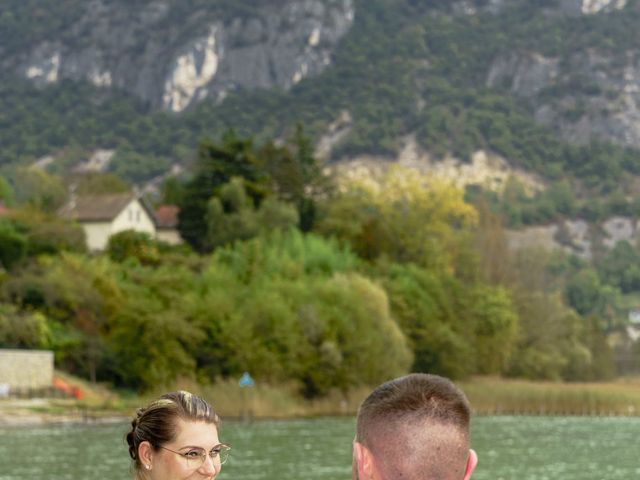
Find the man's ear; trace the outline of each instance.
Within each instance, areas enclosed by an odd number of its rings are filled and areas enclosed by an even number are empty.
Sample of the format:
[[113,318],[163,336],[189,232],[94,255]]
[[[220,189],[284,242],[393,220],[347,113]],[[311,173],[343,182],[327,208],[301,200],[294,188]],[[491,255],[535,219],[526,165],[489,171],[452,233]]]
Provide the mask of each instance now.
[[465,471],[464,480],[469,480],[474,470],[478,463],[478,457],[476,451],[470,448],[466,467]]
[[358,442],[354,442],[354,467],[356,470],[358,480],[374,480],[374,467],[373,456],[370,450],[365,446]]

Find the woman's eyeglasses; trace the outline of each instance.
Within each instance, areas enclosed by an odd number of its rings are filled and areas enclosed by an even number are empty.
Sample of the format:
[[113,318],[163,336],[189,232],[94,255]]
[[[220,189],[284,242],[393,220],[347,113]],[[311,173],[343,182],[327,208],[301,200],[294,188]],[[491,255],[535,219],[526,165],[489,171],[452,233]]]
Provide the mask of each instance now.
[[163,446],[158,447],[181,456],[186,462],[189,468],[194,468],[192,469],[200,468],[205,463],[207,456],[210,458],[214,466],[221,465],[227,461],[231,447],[225,444],[218,444],[208,452],[201,448],[191,448],[184,452],[176,451]]

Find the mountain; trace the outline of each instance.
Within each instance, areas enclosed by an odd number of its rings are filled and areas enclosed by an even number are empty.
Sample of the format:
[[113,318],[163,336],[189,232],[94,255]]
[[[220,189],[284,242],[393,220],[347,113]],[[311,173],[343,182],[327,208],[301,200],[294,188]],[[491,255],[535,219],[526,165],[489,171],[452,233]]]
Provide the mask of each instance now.
[[[161,108],[177,113],[208,97],[218,102],[230,91],[237,89],[276,88],[287,89],[304,78],[319,73],[329,64],[332,50],[352,24],[354,15],[353,0],[326,2],[317,0],[293,1],[224,2],[170,1],[132,2],[95,0],[87,2],[66,2],[69,6],[58,11],[61,18],[58,26],[32,36],[18,30],[8,42],[2,63],[2,68],[43,87],[66,80],[85,81],[99,87],[111,87],[130,93],[145,102],[153,109]],[[44,17],[50,5],[46,2],[38,2],[46,5],[30,6]],[[27,8],[23,2],[14,7],[19,10]]]
[[298,122],[317,140],[320,152],[332,161],[394,159],[412,149],[414,164],[451,157],[464,165],[479,152],[548,181],[570,177],[601,193],[621,187],[627,195],[640,168],[637,151],[640,146],[640,59],[638,55],[640,5],[634,0],[420,0],[56,0],[7,0],[0,21],[0,161],[3,172],[50,154],[49,168],[60,172],[75,166],[95,149],[116,151],[105,167],[134,181],[145,181],[190,159],[202,137],[216,138],[228,127],[259,139],[282,137]]

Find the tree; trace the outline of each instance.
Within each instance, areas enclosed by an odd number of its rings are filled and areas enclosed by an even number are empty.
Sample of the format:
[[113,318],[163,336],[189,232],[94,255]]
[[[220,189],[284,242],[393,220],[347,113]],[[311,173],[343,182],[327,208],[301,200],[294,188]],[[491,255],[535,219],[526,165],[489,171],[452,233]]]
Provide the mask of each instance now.
[[579,314],[585,315],[602,312],[606,303],[603,287],[597,274],[594,270],[589,268],[581,271],[568,281],[566,287],[566,294],[569,305],[573,307]]
[[57,216],[29,208],[21,208],[12,211],[11,220],[15,226],[25,237],[27,241],[27,255],[31,257],[43,254],[54,254],[64,251],[86,253],[86,241],[84,231],[80,225],[70,221],[61,220]]
[[230,182],[222,186],[217,197],[212,197],[209,201],[205,222],[207,226],[206,239],[207,249],[212,249],[232,243],[237,240],[245,240],[253,237],[262,231],[267,231],[294,227],[298,222],[297,211],[291,206],[277,200],[273,197],[268,197],[257,208],[247,195],[243,180],[235,176]]
[[277,146],[272,142],[266,143],[258,152],[260,162],[272,183],[272,189],[279,200],[295,205],[299,216],[299,228],[306,232],[312,229],[316,220],[318,199],[326,197],[332,191],[332,181],[329,175],[323,170],[319,160],[315,157],[311,141],[305,134],[302,125],[298,123],[292,135],[283,146]]
[[18,348],[41,349],[49,348],[51,339],[51,333],[48,326],[46,318],[41,314],[37,312],[27,312],[19,311],[14,305],[6,304],[0,304],[0,347],[5,348]]
[[378,178],[370,175],[345,177],[342,181],[339,194],[328,202],[319,230],[328,235],[335,235],[349,242],[357,253],[368,259],[374,259],[384,255],[398,262],[413,262],[426,267],[446,271],[453,271],[456,257],[469,241],[470,227],[477,222],[477,211],[463,200],[463,192],[448,183],[439,182],[414,170],[400,167],[392,167]]
[[26,256],[27,246],[27,241],[26,237],[18,232],[15,228],[12,223],[5,221],[0,221],[0,264],[4,269],[9,269],[20,262]]
[[267,234],[216,251],[212,262],[202,274],[202,289],[196,295],[202,298],[197,311],[190,315],[210,333],[200,348],[208,352],[209,358],[220,359],[226,371],[236,374],[248,369],[255,377],[270,381],[296,380],[306,396],[320,396],[335,388],[344,390],[356,385],[373,383],[406,372],[412,359],[404,336],[391,316],[385,292],[371,281],[351,271],[357,263],[356,257],[333,242],[311,235],[304,235],[295,229]]
[[251,139],[239,139],[234,132],[230,131],[223,136],[221,145],[205,142],[200,145],[197,167],[194,176],[185,186],[184,197],[180,205],[179,220],[178,228],[183,238],[198,251],[207,251],[206,234],[207,226],[204,220],[207,212],[207,205],[210,199],[217,194],[220,187],[228,182],[234,177],[242,178],[248,195],[257,206],[268,191],[265,174],[258,168],[258,162]]
[[107,246],[106,250],[110,258],[116,262],[122,262],[128,259],[135,259],[144,265],[156,265],[160,262],[158,249],[154,240],[148,233],[131,230],[126,230],[115,234],[110,237]]
[[14,201],[14,193],[13,189],[8,181],[2,176],[0,176],[0,202],[6,206],[11,206]]
[[66,190],[60,178],[49,174],[40,169],[32,167],[33,168],[17,168],[14,179],[14,188],[16,196],[16,202],[20,205],[28,205],[44,212],[53,213],[62,205],[66,198],[67,194]]
[[94,172],[88,172],[77,176],[70,179],[70,183],[75,186],[75,193],[80,196],[87,195],[96,195],[114,193],[125,193],[131,191],[131,186],[121,178],[112,173]]

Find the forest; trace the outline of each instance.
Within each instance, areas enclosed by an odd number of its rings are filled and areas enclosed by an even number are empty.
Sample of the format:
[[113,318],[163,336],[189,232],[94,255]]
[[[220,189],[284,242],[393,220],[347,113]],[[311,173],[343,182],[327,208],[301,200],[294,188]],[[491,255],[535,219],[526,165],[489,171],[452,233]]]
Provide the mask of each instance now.
[[[379,174],[332,176],[313,155],[312,143],[300,126],[283,142],[262,142],[228,131],[216,141],[202,141],[193,171],[187,179],[167,179],[157,202],[180,205],[179,229],[187,244],[171,247],[132,230],[115,234],[104,253],[87,253],[80,226],[60,220],[55,213],[66,200],[66,178],[34,168],[18,169],[18,175],[0,180],[0,194],[6,209],[0,221],[0,347],[53,349],[58,368],[90,380],[140,392],[185,378],[208,384],[249,371],[259,382],[277,385],[292,382],[308,399],[373,383],[413,370],[428,371],[460,379],[479,374],[534,379],[581,381],[607,379],[640,367],[640,350],[626,339],[626,312],[617,309],[620,294],[640,289],[640,253],[636,246],[621,244],[592,266],[574,256],[537,251],[507,252],[502,222],[484,200],[468,201],[463,190],[403,167],[394,166]],[[111,173],[73,177],[78,193],[123,191],[128,184]],[[632,262],[634,268],[616,268]]]

